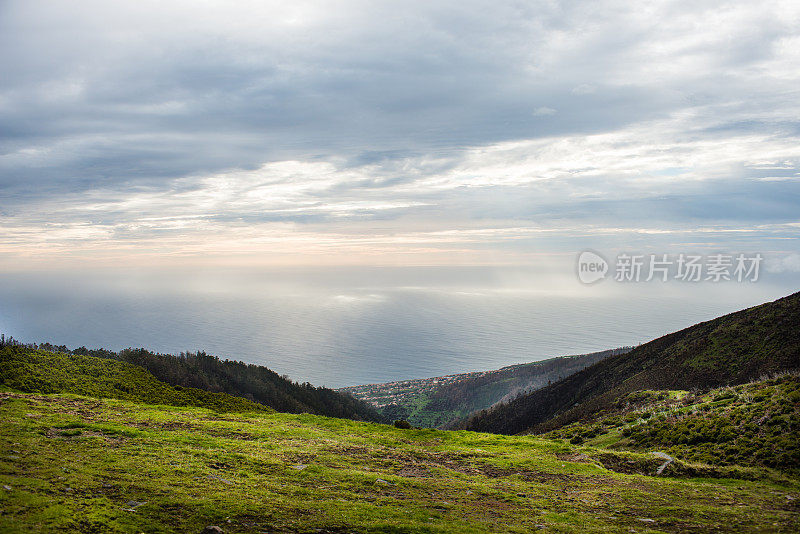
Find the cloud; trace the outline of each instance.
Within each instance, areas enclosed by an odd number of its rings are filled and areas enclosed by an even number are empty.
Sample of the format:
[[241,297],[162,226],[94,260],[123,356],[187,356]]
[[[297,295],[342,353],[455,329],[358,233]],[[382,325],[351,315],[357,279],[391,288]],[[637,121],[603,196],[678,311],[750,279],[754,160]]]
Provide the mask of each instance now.
[[782,257],[772,258],[766,267],[768,272],[777,273],[800,273],[800,254],[789,254]]
[[553,115],[557,113],[557,110],[554,109],[549,107],[540,107],[536,109],[535,109],[533,113],[534,116],[548,116]]
[[0,250],[15,257],[36,257],[44,247],[60,254],[173,254],[185,256],[282,249],[286,254],[340,250],[345,254],[471,254],[474,259],[493,250],[509,259],[535,249],[564,250],[590,235],[622,243],[668,228],[664,243],[712,242],[704,228],[717,229],[720,239],[743,246],[764,239],[790,241],[797,236],[798,170],[800,163],[800,74],[796,69],[800,39],[800,9],[795,2],[744,3],[655,2],[640,10],[618,1],[489,5],[484,2],[407,2],[401,7],[387,3],[265,2],[137,2],[119,6],[94,0],[75,4],[14,0],[0,3],[0,176]]
[[573,88],[571,92],[576,95],[586,95],[596,93],[597,87],[592,84],[588,84],[584,83],[586,84],[581,84]]
[[457,156],[415,155],[381,155],[357,161],[342,157],[310,161],[290,160],[267,163],[258,168],[190,176],[170,181],[170,189],[146,188],[136,191],[108,187],[14,208],[7,220],[5,245],[0,248],[10,259],[33,249],[38,253],[96,254],[105,257],[136,250],[200,259],[210,255],[281,255],[304,263],[319,255],[363,262],[387,253],[423,263],[435,255],[464,254],[476,262],[490,251],[510,262],[522,262],[534,250],[561,250],[590,245],[714,249],[724,245],[765,252],[764,240],[796,237],[800,184],[796,181],[761,182],[761,173],[776,173],[775,165],[764,163],[764,155],[779,161],[784,172],[793,172],[800,162],[793,139],[777,140],[768,135],[708,136],[689,141],[682,134],[699,118],[682,114],[667,121],[644,123],[611,133],[508,142],[462,150]]

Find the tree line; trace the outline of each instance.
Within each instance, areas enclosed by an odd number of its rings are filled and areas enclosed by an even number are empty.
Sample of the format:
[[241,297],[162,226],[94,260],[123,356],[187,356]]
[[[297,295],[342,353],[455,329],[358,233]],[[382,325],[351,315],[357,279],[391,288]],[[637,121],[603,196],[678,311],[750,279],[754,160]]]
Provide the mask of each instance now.
[[245,398],[270,407],[280,412],[313,414],[377,422],[385,422],[383,417],[370,405],[353,397],[325,387],[316,387],[307,382],[303,383],[295,382],[263,366],[231,360],[224,360],[203,351],[183,352],[178,355],[157,353],[141,348],[128,348],[117,352],[102,348],[90,350],[84,346],[74,349],[49,343],[22,343],[12,337],[1,334],[0,346],[18,346],[58,353],[89,356],[126,362],[144,368],[160,380],[172,385],[225,393]]

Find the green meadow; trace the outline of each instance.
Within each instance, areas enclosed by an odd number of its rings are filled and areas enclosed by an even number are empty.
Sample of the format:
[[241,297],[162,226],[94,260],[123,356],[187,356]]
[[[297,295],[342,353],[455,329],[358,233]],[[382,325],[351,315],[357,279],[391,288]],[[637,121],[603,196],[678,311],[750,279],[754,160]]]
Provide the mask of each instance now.
[[798,531],[798,480],[766,468],[729,468],[677,462],[662,477],[653,474],[663,460],[648,454],[612,451],[527,436],[504,436],[463,431],[403,430],[392,426],[316,416],[249,411],[221,412],[199,407],[151,405],[131,401],[71,395],[22,393],[7,389],[0,396],[0,525],[1,532],[200,532],[214,525],[225,532],[530,532],[536,530],[559,532]]

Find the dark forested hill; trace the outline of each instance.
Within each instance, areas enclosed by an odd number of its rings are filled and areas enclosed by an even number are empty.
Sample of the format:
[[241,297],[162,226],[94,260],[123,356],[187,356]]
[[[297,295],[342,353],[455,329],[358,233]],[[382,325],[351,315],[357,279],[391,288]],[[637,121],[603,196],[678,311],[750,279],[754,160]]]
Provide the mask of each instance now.
[[70,353],[77,355],[86,355],[125,362],[144,368],[160,380],[174,386],[190,387],[212,392],[226,393],[268,406],[280,412],[313,414],[384,423],[384,418],[369,404],[331,389],[293,382],[265,367],[236,361],[223,360],[201,351],[194,353],[183,353],[179,356],[154,353],[144,349],[127,349],[117,352],[102,349],[90,350],[83,347],[70,351],[66,346],[56,346],[47,343],[27,346],[53,352]]
[[618,398],[631,392],[646,389],[680,389],[709,388],[742,383],[767,375],[800,368],[800,292],[779,300],[737,312],[672,333],[640,346],[628,353],[611,357],[540,390],[475,415],[461,426],[471,430],[513,434],[530,430],[538,432],[551,430],[581,419],[608,407]]

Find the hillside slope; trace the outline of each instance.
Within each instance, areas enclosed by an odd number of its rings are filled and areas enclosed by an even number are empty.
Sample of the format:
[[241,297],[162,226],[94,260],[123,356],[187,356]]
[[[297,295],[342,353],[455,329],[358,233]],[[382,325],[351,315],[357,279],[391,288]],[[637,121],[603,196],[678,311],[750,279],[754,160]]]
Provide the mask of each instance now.
[[548,385],[610,356],[627,352],[631,348],[620,348],[582,355],[557,357],[535,362],[504,367],[498,370],[475,372],[437,377],[349,387],[339,389],[371,404],[390,420],[404,419],[417,426],[426,427],[447,428],[449,424],[472,413]]
[[744,383],[762,376],[800,368],[800,292],[775,301],[737,312],[672,333],[640,346],[628,353],[611,357],[540,390],[472,417],[460,426],[466,429],[511,434],[527,431],[542,432],[554,429],[581,419],[610,406],[619,398],[634,391],[649,389],[659,390],[705,388]]
[[86,356],[57,353],[18,346],[0,346],[0,385],[19,391],[31,393],[67,393],[104,398],[112,398],[154,404],[203,407],[220,412],[273,411],[268,407],[243,398],[191,388],[172,386],[158,380],[150,373],[140,367],[123,362]]
[[376,422],[385,422],[384,418],[370,405],[351,396],[325,387],[316,387],[307,383],[296,383],[263,366],[228,360],[223,360],[202,351],[182,353],[181,355],[161,354],[143,349],[127,349],[117,352],[102,349],[90,350],[83,347],[74,350],[46,343],[38,345],[39,349],[55,352],[69,353],[80,356],[91,356],[125,362],[144,368],[160,380],[175,386],[189,387],[241,397],[270,407],[278,411],[293,413],[308,413]]
[[547,433],[542,437],[566,439],[571,443],[642,452],[650,450],[664,451],[681,459],[719,465],[738,465],[763,466],[800,473],[800,376],[785,375],[780,377],[711,390],[705,393],[694,393],[686,391],[639,391],[618,399],[612,407],[597,414],[591,420],[573,423]]
[[225,415],[198,408],[155,407],[115,400],[0,392],[0,531],[10,534],[28,532],[125,532],[138,533],[215,532],[460,533],[553,531],[558,532],[730,532],[753,531],[796,532],[800,526],[800,487],[795,479],[774,477],[764,470],[718,470],[682,465],[668,476],[651,476],[661,460],[648,455],[606,452],[530,437],[427,430],[401,430],[388,426],[308,415],[250,413]]

